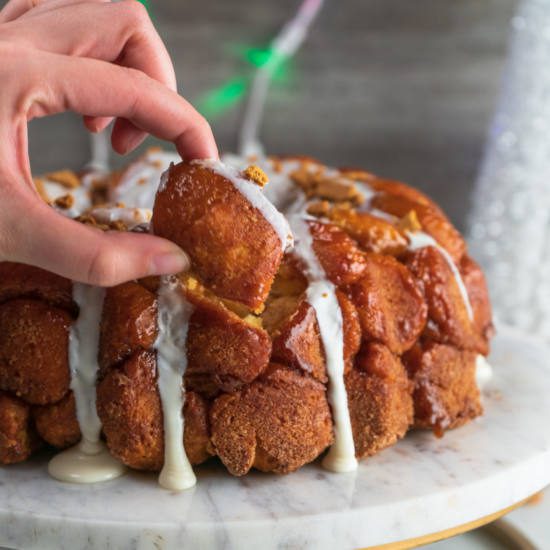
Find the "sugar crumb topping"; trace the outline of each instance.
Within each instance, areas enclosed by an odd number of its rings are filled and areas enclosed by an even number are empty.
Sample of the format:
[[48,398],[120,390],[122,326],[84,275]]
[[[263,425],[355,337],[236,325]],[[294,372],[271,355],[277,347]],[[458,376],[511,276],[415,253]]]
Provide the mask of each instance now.
[[326,199],[336,202],[347,201],[357,205],[365,202],[365,197],[360,191],[353,181],[346,174],[336,173],[326,173],[324,167],[315,165],[309,162],[304,162],[301,166],[290,174],[291,179],[304,191],[307,197]]
[[367,183],[371,182],[377,179],[377,176],[371,173],[364,170],[352,169],[354,170],[344,169],[343,172],[347,178],[357,181]]
[[397,228],[404,232],[409,232],[413,233],[421,230],[422,226],[418,218],[415,210],[411,210],[397,222]]
[[74,205],[75,201],[74,196],[69,193],[69,194],[64,195],[59,197],[55,199],[54,204],[58,207],[62,209],[69,209]]
[[318,217],[326,216],[330,212],[331,206],[329,202],[325,200],[321,200],[309,204],[307,208],[307,213],[313,216]]
[[92,214],[88,213],[79,216],[74,219],[83,224],[103,231],[107,231],[111,230],[115,231],[128,232],[128,227],[124,222],[120,220],[115,220],[108,223],[100,223]]
[[254,164],[247,167],[242,173],[243,177],[255,183],[261,187],[264,187],[268,182],[268,177],[262,169]]

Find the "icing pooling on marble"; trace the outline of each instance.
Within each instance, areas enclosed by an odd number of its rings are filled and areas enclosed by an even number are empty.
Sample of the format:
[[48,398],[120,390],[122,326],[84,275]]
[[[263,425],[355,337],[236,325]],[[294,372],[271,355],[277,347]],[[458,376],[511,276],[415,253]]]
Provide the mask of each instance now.
[[48,465],[48,472],[51,476],[59,481],[84,484],[92,484],[111,480],[119,477],[125,473],[126,467],[112,456],[104,443],[100,441],[92,443],[82,439],[78,444],[58,454],[51,459]]
[[273,228],[277,234],[281,243],[281,247],[283,251],[293,245],[293,238],[291,230],[287,220],[284,215],[280,213],[270,200],[266,197],[261,187],[255,183],[242,177],[238,171],[232,167],[214,159],[192,161],[195,164],[207,168],[229,180],[233,185],[262,215]]
[[71,377],[70,386],[75,399],[77,418],[81,433],[81,441],[75,446],[56,455],[49,463],[48,472],[58,480],[80,483],[93,483],[118,477],[124,473],[125,467],[110,454],[105,445],[100,439],[101,423],[96,410],[96,381],[98,368],[97,355],[101,315],[105,291],[101,288],[73,282],[73,298],[79,307],[79,316],[71,328],[69,339],[69,362]]
[[175,276],[162,276],[158,294],[158,336],[154,345],[157,355],[158,387],[162,405],[164,429],[164,464],[159,477],[159,483],[164,489],[179,491],[193,487],[196,483],[196,478],[184,448],[184,420],[183,413],[184,399],[183,377],[187,364],[186,344],[189,320],[194,308],[185,298],[180,284]]

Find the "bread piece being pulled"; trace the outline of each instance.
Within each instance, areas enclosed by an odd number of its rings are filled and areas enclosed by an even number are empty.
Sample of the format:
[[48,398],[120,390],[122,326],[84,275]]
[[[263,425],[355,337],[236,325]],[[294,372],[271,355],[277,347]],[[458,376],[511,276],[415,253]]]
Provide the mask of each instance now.
[[[170,166],[158,190],[153,211],[152,227],[155,234],[173,241],[189,254],[195,272],[204,284],[220,297],[240,302],[255,310],[261,307],[267,296],[283,255],[290,232],[283,217],[267,199],[263,198],[261,187],[265,181],[259,181],[255,171],[248,170],[243,173],[233,171],[221,163],[213,161],[194,161]],[[287,234],[281,234],[282,228]]]

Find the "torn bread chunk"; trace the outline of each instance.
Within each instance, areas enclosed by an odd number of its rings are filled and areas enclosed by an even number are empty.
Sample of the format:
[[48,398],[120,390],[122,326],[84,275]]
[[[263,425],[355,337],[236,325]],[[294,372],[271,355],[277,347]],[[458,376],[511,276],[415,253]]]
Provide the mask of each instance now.
[[[210,166],[197,163],[182,163],[170,167],[163,184],[158,191],[153,212],[152,226],[155,234],[173,241],[189,254],[195,271],[203,283],[220,297],[241,302],[253,309],[259,308],[267,296],[274,276],[280,264],[285,246],[277,229],[255,205],[237,188],[232,180]],[[257,185],[248,182],[253,188]]]

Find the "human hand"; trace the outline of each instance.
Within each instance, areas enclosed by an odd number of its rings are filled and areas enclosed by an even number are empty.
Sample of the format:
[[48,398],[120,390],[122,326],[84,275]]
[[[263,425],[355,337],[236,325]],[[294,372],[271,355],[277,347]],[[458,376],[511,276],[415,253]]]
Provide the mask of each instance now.
[[106,286],[148,275],[180,272],[188,267],[188,258],[174,243],[150,235],[99,231],[64,217],[41,200],[32,181],[27,148],[27,124],[30,119],[70,110],[82,114],[88,130],[101,131],[116,116],[111,141],[116,152],[126,153],[136,148],[148,133],[175,143],[178,151],[184,158],[217,157],[217,149],[208,123],[177,93],[172,63],[143,6],[134,0],[112,3],[100,0],[10,0],[0,12],[0,80],[2,87],[0,108],[0,260],[32,264],[77,281]]

